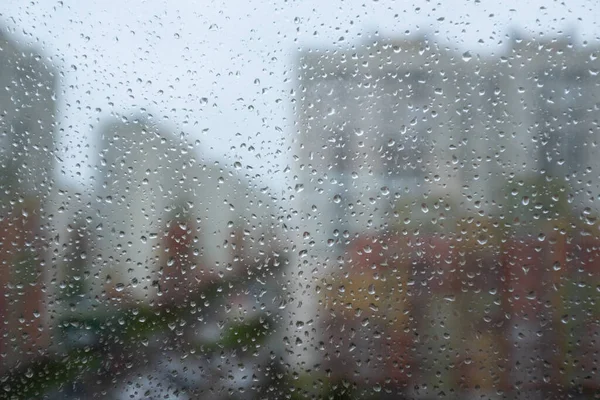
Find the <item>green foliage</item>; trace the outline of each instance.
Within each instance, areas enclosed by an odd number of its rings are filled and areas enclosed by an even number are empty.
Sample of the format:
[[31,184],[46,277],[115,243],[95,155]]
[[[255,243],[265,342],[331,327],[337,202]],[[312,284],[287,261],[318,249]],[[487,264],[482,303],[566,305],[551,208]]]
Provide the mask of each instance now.
[[[69,350],[60,358],[50,358],[36,361],[21,368],[11,371],[0,379],[0,383],[4,389],[0,398],[39,398],[40,394],[65,384],[89,372],[101,373],[102,365],[101,361],[109,349],[116,349],[120,352],[133,352],[148,338],[157,333],[172,331],[179,323],[203,312],[199,305],[209,304],[208,308],[218,303],[219,299],[242,290],[248,283],[247,279],[238,278],[224,282],[215,282],[190,297],[186,302],[165,307],[139,306],[125,309],[108,306],[65,316],[59,326],[62,332],[57,334],[67,339],[69,333],[88,332],[95,336],[94,344],[79,348]],[[223,327],[223,333],[217,342],[199,344],[202,352],[220,351],[224,349],[252,349],[263,342],[273,330],[274,324],[273,320],[262,315],[253,319]],[[28,375],[39,379],[24,379],[24,373]]]
[[0,378],[0,399],[34,399],[41,398],[43,394],[51,388],[58,387],[67,383],[87,372],[96,370],[101,365],[102,355],[97,353],[90,353],[86,350],[80,349],[71,352],[59,359],[49,358],[38,360],[26,366],[19,368],[8,373]]
[[257,318],[248,322],[231,326],[223,336],[219,343],[220,347],[228,348],[253,346],[260,343],[264,339],[266,338],[271,330],[272,323],[267,319],[261,318]]

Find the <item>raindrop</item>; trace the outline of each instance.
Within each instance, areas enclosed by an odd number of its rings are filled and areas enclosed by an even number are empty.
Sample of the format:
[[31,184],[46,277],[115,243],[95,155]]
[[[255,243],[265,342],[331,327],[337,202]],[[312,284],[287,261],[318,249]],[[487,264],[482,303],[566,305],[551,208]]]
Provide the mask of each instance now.
[[560,262],[556,261],[553,265],[553,270],[556,271],[557,271],[561,270],[561,266]]

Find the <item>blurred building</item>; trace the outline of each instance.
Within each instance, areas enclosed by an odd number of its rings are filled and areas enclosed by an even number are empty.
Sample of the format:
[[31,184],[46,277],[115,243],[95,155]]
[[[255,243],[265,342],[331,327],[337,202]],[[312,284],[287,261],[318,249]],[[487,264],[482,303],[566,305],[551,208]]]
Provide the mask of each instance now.
[[9,37],[2,33],[0,37],[0,60],[2,67],[0,71],[0,82],[5,93],[0,99],[1,115],[0,126],[2,130],[0,151],[3,191],[30,197],[41,198],[47,195],[53,174],[52,164],[55,145],[56,90],[57,74],[53,66],[43,60],[43,56],[35,49],[19,45]]
[[[282,352],[279,308],[287,303],[285,289],[286,241],[280,228],[274,201],[265,189],[259,189],[227,164],[203,158],[198,145],[156,123],[151,115],[134,115],[129,117],[110,118],[101,125],[95,149],[98,155],[92,185],[86,187],[64,184],[55,186],[49,211],[52,216],[53,239],[48,245],[52,275],[45,293],[52,327],[54,355],[74,354],[83,349],[108,362],[81,373],[78,379],[83,383],[68,389],[79,395],[108,391],[108,397],[119,398],[138,391],[139,386],[132,384],[140,373],[152,372],[161,386],[166,384],[202,392],[208,385],[223,384],[223,390],[247,388],[246,398],[254,398],[254,391],[276,378],[273,369],[280,361],[274,357]],[[252,365],[252,372],[242,374],[233,381],[227,366],[232,360],[220,358],[223,351],[237,353],[236,365]],[[192,361],[164,363],[165,359],[188,358]],[[246,333],[236,338],[238,330]]]
[[49,338],[44,326],[45,303],[43,297],[46,268],[43,258],[43,248],[47,221],[45,212],[53,178],[53,157],[55,146],[55,104],[57,73],[36,49],[20,45],[0,31],[0,83],[3,93],[0,97],[0,222],[1,226],[0,253],[2,265],[0,276],[2,295],[0,299],[0,315],[2,322],[0,329],[0,351],[3,360],[2,367],[9,367],[20,361],[39,355],[44,350]]
[[[298,183],[304,189],[298,197],[307,214],[311,216],[305,223],[312,234],[331,235],[333,230],[374,231],[382,230],[395,201],[406,196],[417,196],[432,191],[459,193],[462,176],[454,172],[452,148],[460,144],[459,128],[461,104],[453,100],[462,97],[460,82],[467,64],[454,54],[425,39],[417,39],[409,41],[379,42],[345,51],[313,50],[304,52],[300,58],[299,93],[297,109],[300,131],[298,154]],[[317,241],[318,246],[325,246],[326,241]]]
[[[600,167],[593,153],[598,137],[596,116],[599,98],[597,48],[575,46],[566,38],[543,41],[521,39],[515,36],[504,52],[496,56],[480,57],[467,52],[462,54],[422,37],[403,40],[385,40],[344,49],[305,50],[299,58],[297,113],[299,130],[298,144],[297,185],[303,189],[297,197],[306,230],[325,239],[331,238],[334,231],[365,232],[385,231],[397,206],[424,196],[452,201],[464,211],[477,202],[481,209],[497,212],[498,197],[510,179],[543,175],[555,180],[566,181],[575,198],[572,203],[575,208],[598,207],[593,203],[598,183],[592,172]],[[327,250],[327,240],[316,240],[316,245]]]
[[[69,265],[70,260],[83,265],[86,276],[78,287],[83,302],[109,303],[113,300],[146,304],[161,304],[184,300],[192,293],[227,276],[251,273],[252,269],[265,266],[282,254],[277,251],[283,247],[274,204],[270,197],[249,184],[245,179],[223,163],[200,158],[197,146],[157,125],[151,117],[139,115],[126,119],[110,119],[100,129],[97,149],[99,158],[95,173],[96,185],[85,200],[75,197],[66,218],[62,219],[56,228],[61,234],[60,256],[56,257],[62,278],[69,280],[66,274],[74,271]],[[70,255],[74,246],[85,247],[79,250],[85,254],[84,260]],[[78,239],[79,233],[85,234],[85,238]]]
[[594,151],[598,139],[597,114],[600,100],[598,47],[590,45],[576,46],[568,36],[545,40],[527,39],[514,35],[502,54],[481,60],[470,60],[471,74],[466,78],[468,91],[458,100],[463,107],[463,117],[469,134],[468,141],[472,150],[462,161],[471,165],[479,180],[484,182],[483,191],[476,197],[491,206],[510,177],[538,176],[547,181],[560,182],[570,193],[572,209],[579,211],[591,207],[597,214],[600,209],[594,202],[598,192],[598,180],[594,173],[600,166]]
[[[391,382],[417,398],[438,395],[458,387],[488,396],[497,389],[537,390],[558,371],[561,329],[560,311],[570,307],[560,298],[574,277],[550,271],[551,265],[564,265],[584,248],[593,253],[587,241],[596,217],[581,220],[581,215],[598,215],[598,160],[593,154],[599,138],[597,119],[600,92],[598,48],[573,45],[568,38],[528,41],[515,35],[499,54],[483,57],[469,52],[461,53],[422,37],[360,44],[347,49],[310,49],[299,56],[296,107],[297,122],[296,207],[300,215],[297,265],[312,276],[300,276],[306,295],[301,319],[323,321],[318,330],[304,333],[325,346],[305,347],[304,358],[345,377],[369,376],[370,381]],[[548,325],[554,333],[541,336],[535,329]],[[590,286],[599,280],[597,271],[589,275]],[[415,382],[428,382],[429,389],[418,389]],[[351,333],[338,335],[340,327]],[[589,269],[598,263],[591,257]]]
[[[463,57],[421,37],[403,41],[381,41],[344,49],[321,49],[304,51],[298,61],[299,68],[296,110],[298,126],[296,174],[297,208],[301,217],[300,231],[309,234],[310,242],[304,238],[299,240],[300,266],[308,273],[326,277],[350,271],[356,254],[349,251],[350,244],[362,236],[371,238],[384,235],[393,228],[398,220],[396,210],[401,206],[417,206],[420,214],[404,215],[415,223],[422,219],[420,210],[423,197],[454,199],[459,197],[468,171],[460,169],[457,164],[464,142],[463,125],[467,123],[461,115],[464,104],[456,100],[464,97],[470,65]],[[299,319],[312,320],[322,312],[326,315],[316,296],[309,295],[303,302],[303,309],[297,313]],[[310,358],[315,349],[307,349],[301,356]],[[326,333],[320,332],[312,339],[318,343]],[[359,282],[370,282],[370,276],[358,277]],[[305,286],[315,287],[315,282],[301,282]]]

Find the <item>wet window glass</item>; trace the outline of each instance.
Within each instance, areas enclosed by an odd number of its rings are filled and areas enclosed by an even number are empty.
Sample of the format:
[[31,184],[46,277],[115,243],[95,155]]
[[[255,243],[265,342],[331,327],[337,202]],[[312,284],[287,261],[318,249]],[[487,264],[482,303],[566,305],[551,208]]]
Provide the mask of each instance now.
[[590,399],[600,394],[600,165],[598,158],[600,99],[600,7],[593,2],[455,2],[259,1],[252,2],[67,1],[7,2],[0,7],[0,398],[20,399]]

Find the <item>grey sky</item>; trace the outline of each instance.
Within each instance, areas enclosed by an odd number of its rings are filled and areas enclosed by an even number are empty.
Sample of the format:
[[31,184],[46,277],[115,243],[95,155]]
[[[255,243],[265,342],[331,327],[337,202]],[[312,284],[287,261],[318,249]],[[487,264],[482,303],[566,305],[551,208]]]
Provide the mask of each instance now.
[[230,165],[239,159],[250,176],[261,175],[256,181],[281,191],[285,186],[284,167],[292,162],[288,139],[294,135],[290,92],[294,78],[293,63],[295,53],[302,47],[347,47],[378,31],[381,36],[402,36],[408,33],[427,32],[434,39],[461,50],[485,54],[498,52],[510,29],[517,28],[534,35],[556,36],[561,30],[574,32],[579,42],[597,43],[600,35],[598,6],[595,1],[550,2],[546,1],[504,1],[501,5],[488,1],[406,2],[400,1],[248,1],[114,1],[54,1],[26,2],[10,0],[0,8],[0,20],[20,39],[41,48],[66,75],[61,79],[60,126],[65,131],[60,146],[64,153],[62,169],[65,177],[81,180],[93,173],[85,166],[95,160],[89,145],[98,121],[112,112],[120,114],[144,108],[177,132],[184,131],[212,158],[217,158]]

